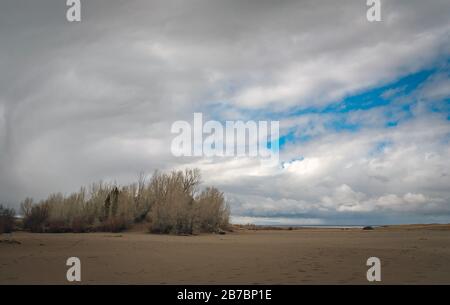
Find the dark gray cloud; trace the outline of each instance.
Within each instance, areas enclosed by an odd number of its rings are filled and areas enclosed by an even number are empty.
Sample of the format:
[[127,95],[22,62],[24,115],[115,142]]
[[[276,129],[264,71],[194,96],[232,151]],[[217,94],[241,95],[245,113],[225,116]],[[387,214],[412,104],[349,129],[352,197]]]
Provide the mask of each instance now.
[[[140,171],[197,165],[204,169],[205,181],[217,184],[226,190],[237,214],[251,216],[284,216],[288,213],[314,219],[337,219],[358,211],[368,216],[387,210],[401,211],[406,205],[417,214],[448,212],[448,145],[440,140],[449,132],[448,123],[427,113],[392,133],[379,128],[380,109],[356,115],[355,120],[364,116],[373,124],[358,135],[324,134],[325,116],[284,117],[281,127],[298,126],[310,122],[308,132],[320,136],[318,140],[305,145],[287,147],[282,156],[285,162],[305,155],[304,162],[291,162],[283,169],[261,169],[250,160],[197,160],[173,157],[170,152],[170,126],[177,119],[191,120],[193,111],[204,111],[206,115],[237,119],[261,119],[251,115],[267,109],[281,112],[292,107],[322,106],[337,101],[346,95],[384,84],[404,75],[426,68],[449,53],[450,5],[449,1],[383,1],[382,23],[367,23],[365,1],[223,1],[82,1],[82,22],[69,24],[65,19],[65,1],[39,1],[3,0],[0,8],[0,201],[14,205],[27,196],[41,198],[54,191],[68,192],[101,178],[127,183]],[[448,78],[441,74],[420,91],[424,99],[445,95]],[[390,137],[397,144],[383,155],[370,155],[371,144]],[[210,109],[224,109],[220,114]]]

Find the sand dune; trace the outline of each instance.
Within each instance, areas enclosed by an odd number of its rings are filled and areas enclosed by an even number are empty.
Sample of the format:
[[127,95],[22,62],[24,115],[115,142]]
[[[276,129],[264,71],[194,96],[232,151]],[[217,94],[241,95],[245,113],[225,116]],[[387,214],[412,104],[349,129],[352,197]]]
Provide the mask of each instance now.
[[373,256],[380,257],[382,264],[382,283],[388,284],[395,283],[445,283],[450,284],[450,231],[443,226],[417,226],[385,227],[370,231],[355,229],[321,229],[281,230],[238,230],[226,235],[174,236],[164,235],[153,235],[142,232],[131,232],[119,234],[100,233],[78,234],[47,234],[15,233],[11,236],[15,243],[6,242],[6,237],[2,236],[0,246],[0,284],[48,283],[66,284],[66,258],[73,256],[80,257],[82,265],[82,283],[89,284],[97,283],[132,284],[323,284],[366,284],[366,258]]

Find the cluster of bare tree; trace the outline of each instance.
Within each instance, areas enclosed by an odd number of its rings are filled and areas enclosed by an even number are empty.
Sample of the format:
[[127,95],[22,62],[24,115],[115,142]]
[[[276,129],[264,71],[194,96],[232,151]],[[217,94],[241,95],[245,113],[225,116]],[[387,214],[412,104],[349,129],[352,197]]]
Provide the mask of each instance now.
[[26,199],[21,205],[24,228],[36,232],[58,232],[121,231],[136,223],[148,223],[149,232],[158,233],[191,234],[198,232],[215,232],[228,229],[229,223],[229,209],[225,202],[224,194],[214,187],[209,187],[201,191],[199,190],[200,180],[200,173],[198,169],[187,169],[183,171],[175,171],[168,173],[155,172],[148,181],[144,175],[140,175],[137,183],[119,187],[113,184],[97,183],[92,185],[89,189],[81,188],[79,192],[66,196],[59,194],[50,195],[47,199],[33,205],[33,199]]

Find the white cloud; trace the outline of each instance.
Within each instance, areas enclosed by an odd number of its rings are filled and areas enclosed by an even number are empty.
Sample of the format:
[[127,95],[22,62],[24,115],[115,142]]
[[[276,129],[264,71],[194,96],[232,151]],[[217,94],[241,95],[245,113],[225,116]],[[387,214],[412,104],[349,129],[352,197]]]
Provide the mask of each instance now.
[[[447,188],[450,183],[450,147],[441,143],[450,133],[450,126],[444,118],[429,113],[423,114],[392,129],[381,127],[376,129],[368,128],[358,133],[344,132],[325,134],[313,141],[292,146],[282,154],[282,159],[287,160],[282,167],[266,168],[264,173],[258,173],[259,163],[243,159],[238,162],[220,160],[203,167],[201,163],[193,163],[204,170],[205,181],[211,181],[226,189],[235,213],[254,217],[279,217],[289,215],[294,218],[304,218],[336,217],[340,214],[355,213],[363,218],[372,213],[383,213],[387,215],[407,216],[424,214],[450,215],[450,195]],[[380,143],[390,143],[381,149],[377,149]]]

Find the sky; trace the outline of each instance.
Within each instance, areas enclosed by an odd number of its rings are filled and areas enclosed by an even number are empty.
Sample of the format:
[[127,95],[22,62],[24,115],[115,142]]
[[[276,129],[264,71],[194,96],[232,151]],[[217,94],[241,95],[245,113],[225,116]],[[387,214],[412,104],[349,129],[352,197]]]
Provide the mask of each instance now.
[[[446,0],[381,0],[381,22],[368,22],[366,0],[319,1],[261,0],[202,0],[154,1],[82,0],[81,22],[67,22],[66,3],[60,0],[2,0],[0,4],[0,202],[16,209],[25,197],[41,199],[54,192],[69,193],[99,180],[123,184],[135,181],[139,172],[151,173],[156,169],[165,171],[194,167],[201,168],[203,185],[215,185],[225,192],[235,222],[245,223],[334,225],[450,222],[450,2]],[[193,157],[175,157],[171,152],[171,125],[178,120],[192,121],[194,112],[201,112],[206,120],[278,120],[280,124],[280,159],[278,164],[264,168],[255,158]]]

